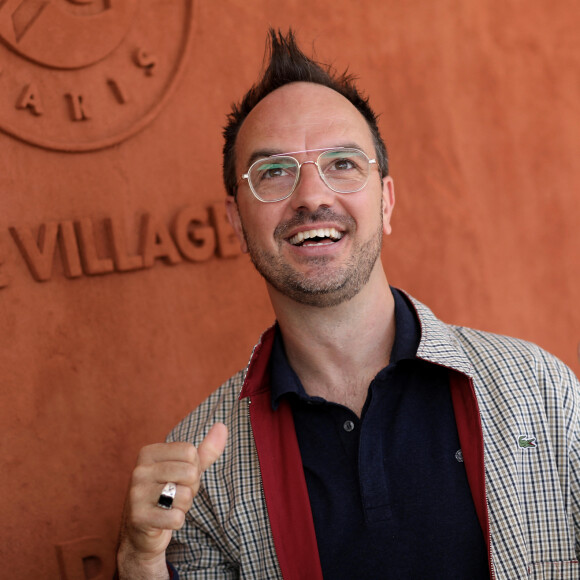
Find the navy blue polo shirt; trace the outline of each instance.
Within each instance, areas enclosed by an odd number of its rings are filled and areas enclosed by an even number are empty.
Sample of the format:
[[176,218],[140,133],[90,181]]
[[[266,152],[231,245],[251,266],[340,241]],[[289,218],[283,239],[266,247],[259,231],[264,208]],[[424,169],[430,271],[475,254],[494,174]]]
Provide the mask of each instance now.
[[389,365],[379,372],[369,386],[367,398],[360,418],[347,407],[308,395],[287,360],[280,331],[276,335],[271,357],[272,405],[275,410],[281,398],[287,398],[291,406],[306,479],[324,578],[329,580],[376,579],[489,579],[486,543],[476,514],[463,463],[449,389],[448,374],[444,368],[416,358],[421,330],[415,311],[405,295],[394,288],[396,333]]

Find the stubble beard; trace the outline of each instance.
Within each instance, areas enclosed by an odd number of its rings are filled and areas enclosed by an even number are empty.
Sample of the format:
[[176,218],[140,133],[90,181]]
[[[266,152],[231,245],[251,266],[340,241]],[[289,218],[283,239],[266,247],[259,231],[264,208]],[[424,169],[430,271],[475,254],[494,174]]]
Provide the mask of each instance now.
[[[282,256],[259,248],[257,243],[244,231],[245,239],[251,260],[260,275],[277,291],[301,304],[319,307],[328,307],[340,305],[356,296],[366,284],[381,253],[382,243],[383,227],[382,220],[375,233],[366,241],[353,240],[351,255],[345,264],[339,267],[333,267],[333,258],[322,256],[305,259],[308,267],[308,273],[300,272],[282,258]],[[277,236],[280,245],[287,242],[282,241],[282,231],[300,222],[313,224],[326,218],[327,212],[322,216],[317,212],[307,217],[298,217],[281,228]],[[353,235],[357,229],[351,217],[340,220],[349,222],[349,235]]]

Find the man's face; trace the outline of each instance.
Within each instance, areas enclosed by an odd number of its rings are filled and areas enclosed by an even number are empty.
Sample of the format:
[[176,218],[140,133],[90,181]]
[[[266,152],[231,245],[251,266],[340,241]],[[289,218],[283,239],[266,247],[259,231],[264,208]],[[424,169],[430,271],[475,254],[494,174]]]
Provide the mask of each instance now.
[[[300,181],[292,195],[285,200],[273,203],[264,203],[255,198],[245,180],[240,181],[237,202],[228,199],[228,214],[244,250],[248,252],[256,268],[269,284],[271,292],[277,292],[301,303],[319,306],[334,306],[352,298],[365,286],[376,268],[381,249],[383,233],[390,234],[390,219],[394,201],[393,183],[389,176],[381,180],[377,165],[371,165],[368,182],[360,192],[346,194],[334,193],[321,179],[314,164],[306,164],[301,168]],[[281,153],[346,146],[361,149],[371,159],[376,157],[371,132],[363,117],[349,101],[331,89],[311,83],[294,83],[283,87],[270,94],[255,107],[243,123],[236,142],[236,168],[238,177],[246,172],[258,152]],[[320,152],[294,154],[299,162],[316,160]],[[314,230],[330,230],[314,238]]]

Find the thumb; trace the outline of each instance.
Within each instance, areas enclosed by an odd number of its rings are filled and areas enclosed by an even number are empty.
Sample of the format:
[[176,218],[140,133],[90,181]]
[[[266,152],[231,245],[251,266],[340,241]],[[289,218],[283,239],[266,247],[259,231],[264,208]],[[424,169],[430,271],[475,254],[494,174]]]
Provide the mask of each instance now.
[[200,461],[200,466],[203,472],[210,467],[222,454],[227,440],[228,432],[227,427],[222,423],[215,423],[212,427],[204,439],[198,447],[197,451]]

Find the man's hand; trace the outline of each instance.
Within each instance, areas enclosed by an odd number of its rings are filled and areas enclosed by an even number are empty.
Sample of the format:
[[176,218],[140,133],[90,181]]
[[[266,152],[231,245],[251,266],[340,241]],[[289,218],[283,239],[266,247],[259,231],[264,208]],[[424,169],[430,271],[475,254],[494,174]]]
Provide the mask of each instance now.
[[[216,423],[196,450],[192,444],[181,442],[156,444],[145,447],[140,451],[132,477],[124,512],[119,548],[117,557],[120,580],[142,580],[165,579],[169,577],[165,560],[165,551],[171,538],[172,530],[180,529],[184,525],[186,515],[200,486],[200,479],[204,471],[219,458],[225,447],[227,436],[227,428],[222,423]],[[160,508],[157,503],[162,490],[167,482],[174,482],[178,488],[170,510]]]

